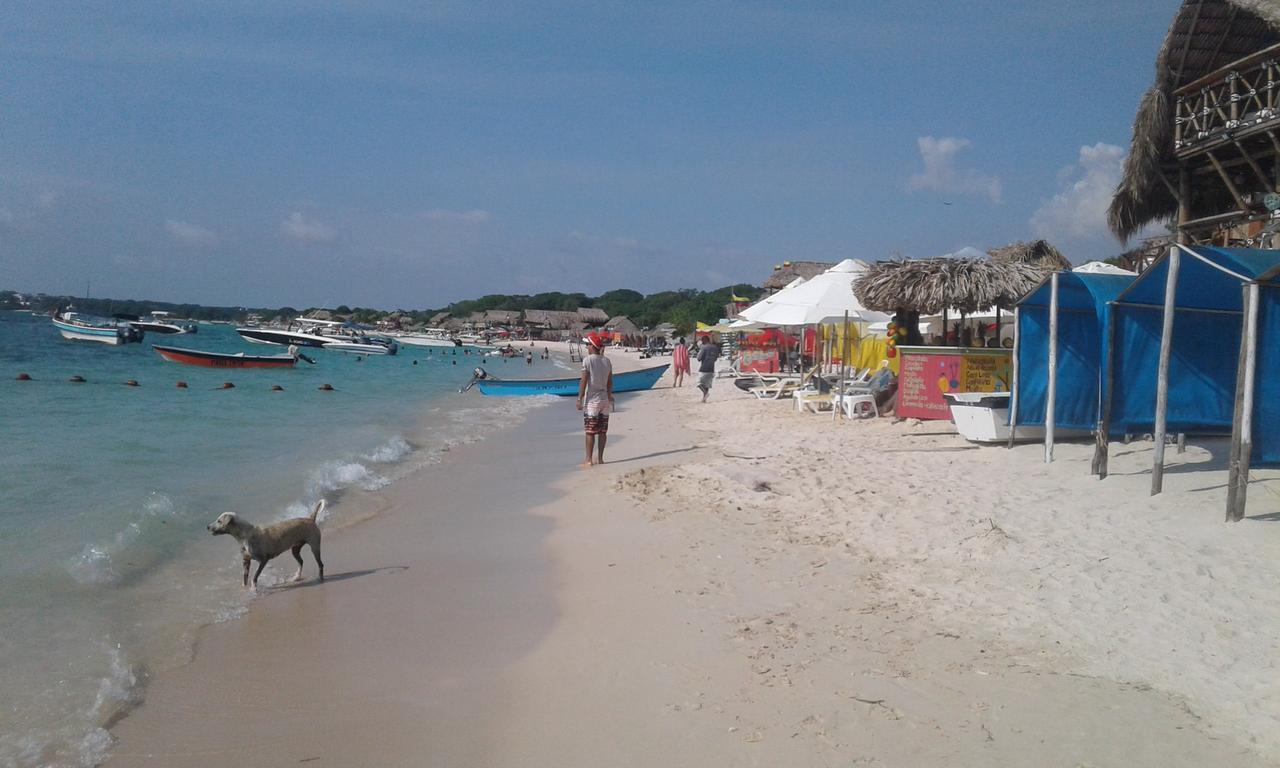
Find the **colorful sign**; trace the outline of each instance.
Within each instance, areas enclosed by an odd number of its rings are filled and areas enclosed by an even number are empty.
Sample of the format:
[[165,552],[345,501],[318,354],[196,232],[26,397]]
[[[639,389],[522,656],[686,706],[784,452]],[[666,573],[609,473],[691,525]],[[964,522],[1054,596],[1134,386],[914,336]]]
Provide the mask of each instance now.
[[742,347],[739,352],[740,356],[739,370],[743,372],[764,373],[776,373],[779,369],[779,363],[778,352],[776,348],[750,348]]
[[948,392],[1001,392],[1009,390],[1011,355],[1009,350],[980,350],[909,347],[900,347],[901,361],[896,414],[903,417],[927,419],[951,419],[950,409],[944,394]]

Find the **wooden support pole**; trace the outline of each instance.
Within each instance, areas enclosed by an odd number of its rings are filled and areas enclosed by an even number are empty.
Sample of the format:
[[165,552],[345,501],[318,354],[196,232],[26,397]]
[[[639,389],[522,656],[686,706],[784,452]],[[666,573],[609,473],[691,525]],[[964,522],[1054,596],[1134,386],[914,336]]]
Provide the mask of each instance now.
[[1206,155],[1224,183],[1240,211],[1247,214],[1250,210],[1247,203],[1238,189],[1219,161],[1210,150],[1206,150]]
[[1152,476],[1151,495],[1156,495],[1162,492],[1165,440],[1167,429],[1168,375],[1172,341],[1176,299],[1177,281],[1181,253],[1177,245],[1170,248],[1166,280],[1161,342],[1159,354],[1155,411],[1153,465]]
[[1114,383],[1114,364],[1116,340],[1115,325],[1115,304],[1110,304],[1107,312],[1108,322],[1107,334],[1108,338],[1107,353],[1104,370],[1100,371],[1100,381],[1098,423],[1095,432],[1095,453],[1091,468],[1093,473],[1100,479],[1106,478],[1108,473],[1109,445],[1109,425]]
[[1190,173],[1186,163],[1179,164],[1178,189],[1177,199],[1178,203],[1177,220],[1177,243],[1182,244],[1188,244],[1190,239],[1185,227],[1191,218],[1190,201]]
[[1055,420],[1055,407],[1057,376],[1057,341],[1059,294],[1059,274],[1056,270],[1050,277],[1050,299],[1048,353],[1048,376],[1045,411],[1044,462],[1050,464],[1053,460]]
[[843,410],[843,402],[848,358],[850,357],[849,320],[849,312],[845,309],[843,320],[841,342],[841,359],[839,381],[839,385],[832,399],[833,420],[838,419]]
[[1263,187],[1274,190],[1273,184],[1268,178],[1260,166],[1250,154],[1239,140],[1233,140],[1233,142],[1242,156],[1253,171]]
[[1176,445],[1176,453],[1181,454],[1185,453],[1186,447],[1186,432],[1180,432],[1177,434]]
[[1015,307],[1014,314],[1014,342],[1012,356],[1012,362],[1010,396],[1010,407],[1009,411],[1010,427],[1007,447],[1012,449],[1015,440],[1018,417],[1019,352],[1020,307]]
[[1227,464],[1228,468],[1227,499],[1225,520],[1230,522],[1236,505],[1237,483],[1241,437],[1243,397],[1248,341],[1247,333],[1250,295],[1247,284],[1241,284],[1242,302],[1241,334],[1237,362],[1237,378],[1233,403],[1232,434]]
[[1231,469],[1234,476],[1234,485],[1229,476],[1229,505],[1227,513],[1227,521],[1237,522],[1243,519],[1247,503],[1248,478],[1250,469],[1252,445],[1252,428],[1256,367],[1258,306],[1259,300],[1259,285],[1255,282],[1247,285],[1244,337],[1245,360],[1241,375],[1243,379],[1239,427],[1233,429],[1233,438],[1238,438],[1239,447],[1235,452],[1234,463]]

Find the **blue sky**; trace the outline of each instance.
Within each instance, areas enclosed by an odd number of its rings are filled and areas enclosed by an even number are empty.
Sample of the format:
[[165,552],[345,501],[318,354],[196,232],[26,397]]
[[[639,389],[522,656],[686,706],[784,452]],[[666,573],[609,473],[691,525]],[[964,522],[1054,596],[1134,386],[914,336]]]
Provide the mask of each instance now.
[[1101,217],[1123,157],[1137,100],[1152,80],[1154,56],[1178,2],[757,2],[333,2],[212,0],[74,3],[10,1],[0,5],[0,287],[79,294],[91,280],[93,295],[248,305],[431,307],[486,293],[697,287],[760,281],[781,260],[930,256],[1045,235],[1078,262],[1119,252]]

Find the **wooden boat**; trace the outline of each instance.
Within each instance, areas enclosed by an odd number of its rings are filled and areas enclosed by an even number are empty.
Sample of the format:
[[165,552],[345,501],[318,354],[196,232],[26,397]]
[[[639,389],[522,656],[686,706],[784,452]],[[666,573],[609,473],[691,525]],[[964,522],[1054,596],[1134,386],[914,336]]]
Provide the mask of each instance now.
[[70,340],[91,341],[115,345],[141,341],[143,337],[142,331],[133,328],[126,324],[87,317],[71,311],[65,311],[52,316],[52,323],[63,337]]
[[273,355],[269,356],[222,353],[187,349],[158,345],[152,347],[166,360],[184,364],[218,368],[266,368],[293,367],[297,359],[287,354]]
[[[479,369],[468,388],[474,385],[485,395],[496,396],[547,395],[568,396],[577,396],[580,378],[520,380],[496,379]],[[652,388],[670,366],[665,364],[651,368],[614,374],[614,392],[618,393],[647,390]]]

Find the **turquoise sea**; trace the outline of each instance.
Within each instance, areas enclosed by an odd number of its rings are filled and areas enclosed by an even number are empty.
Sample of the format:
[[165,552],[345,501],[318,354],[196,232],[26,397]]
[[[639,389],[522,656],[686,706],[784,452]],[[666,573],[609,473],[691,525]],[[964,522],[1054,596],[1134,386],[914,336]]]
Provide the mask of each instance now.
[[[92,766],[110,750],[109,724],[143,698],[148,677],[189,657],[197,627],[239,615],[252,598],[240,585],[236,542],[207,534],[204,526],[224,510],[234,510],[256,523],[304,514],[322,495],[330,502],[328,528],[356,514],[360,499],[460,442],[469,442],[511,420],[526,403],[511,399],[481,401],[479,393],[457,394],[479,361],[480,351],[402,347],[399,356],[365,357],[306,349],[317,363],[288,369],[217,370],[163,362],[150,343],[267,355],[278,348],[244,343],[229,326],[202,325],[195,335],[156,337],[121,347],[63,340],[46,317],[0,311],[0,660],[0,766]],[[538,361],[530,368],[519,362],[521,375],[554,376],[555,361]],[[264,586],[286,579],[290,568],[275,561],[262,576]],[[507,365],[490,359],[485,365],[499,373]]]

